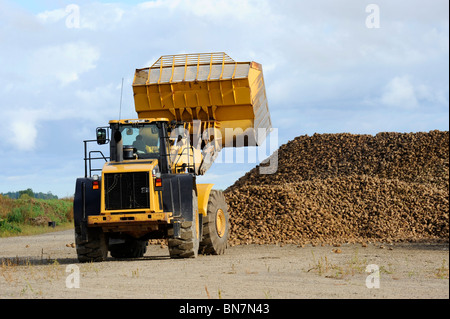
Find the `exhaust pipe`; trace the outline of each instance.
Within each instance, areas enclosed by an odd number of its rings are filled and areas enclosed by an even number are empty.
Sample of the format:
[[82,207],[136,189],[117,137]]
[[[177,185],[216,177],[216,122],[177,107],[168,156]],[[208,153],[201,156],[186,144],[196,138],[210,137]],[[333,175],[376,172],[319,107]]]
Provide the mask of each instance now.
[[123,143],[122,136],[121,132],[117,130],[114,134],[114,138],[116,145],[116,161],[118,162],[122,162],[123,160]]

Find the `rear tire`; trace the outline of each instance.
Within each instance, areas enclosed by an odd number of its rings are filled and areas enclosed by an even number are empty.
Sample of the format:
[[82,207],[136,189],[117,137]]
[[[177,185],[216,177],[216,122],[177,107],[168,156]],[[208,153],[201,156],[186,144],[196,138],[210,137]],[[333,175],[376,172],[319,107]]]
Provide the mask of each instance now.
[[208,202],[207,211],[207,216],[203,218],[203,238],[200,244],[200,253],[216,255],[224,254],[228,244],[227,245],[229,234],[229,216],[225,199],[222,191],[215,190],[211,190]]
[[199,231],[198,212],[198,206],[197,195],[194,190],[192,194],[193,198],[193,221],[185,221],[181,223],[181,238],[170,238],[168,241],[169,253],[171,258],[195,258],[198,256],[199,244],[199,237],[200,229]]
[[101,228],[87,228],[87,241],[81,241],[81,230],[78,226],[75,229],[75,235],[76,249],[79,261],[83,263],[86,262],[100,262],[106,260],[108,252],[108,248],[106,238]]
[[147,241],[145,241],[134,239],[126,239],[125,243],[117,244],[109,246],[110,253],[112,257],[117,258],[138,258],[142,257],[146,253],[147,247]]

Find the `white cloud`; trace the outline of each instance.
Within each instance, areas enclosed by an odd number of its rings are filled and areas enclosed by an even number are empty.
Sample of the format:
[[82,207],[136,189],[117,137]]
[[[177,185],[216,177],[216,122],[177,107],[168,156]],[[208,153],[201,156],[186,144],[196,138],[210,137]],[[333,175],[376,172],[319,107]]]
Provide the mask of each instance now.
[[21,118],[14,120],[10,123],[11,136],[10,134],[9,137],[10,143],[20,150],[33,150],[35,146],[35,142],[37,135],[37,130],[35,126],[35,122],[32,120],[25,120]]
[[195,15],[206,18],[209,20],[217,21],[217,19],[224,20],[240,20],[244,22],[251,23],[258,19],[265,18],[269,16],[268,4],[266,0],[257,0],[259,1],[252,0],[248,1],[236,0],[219,0],[215,1],[203,0],[187,0],[180,3],[182,7],[182,10],[190,11]]
[[[36,17],[39,22],[45,25],[51,25],[64,20],[66,29],[77,28],[95,30],[115,28],[122,19],[125,12],[119,5],[110,3],[90,3],[81,7],[78,5],[73,4],[53,10],[48,10],[37,14]],[[76,20],[76,24],[72,23]]]
[[406,109],[415,109],[418,105],[418,101],[416,96],[416,92],[414,87],[407,76],[403,76],[399,77],[395,77],[386,85],[385,90],[381,98],[382,103],[388,106],[396,107]]
[[436,105],[448,106],[449,102],[448,95],[448,91],[449,90],[445,91],[441,88],[433,88],[429,86],[424,84],[421,84],[416,87],[416,94],[419,101],[426,101],[427,104]]
[[120,23],[122,19],[125,12],[119,5],[106,3],[94,3],[83,7],[80,10],[80,28],[84,28],[92,30],[96,30],[115,29],[120,27]]
[[93,46],[83,41],[80,41],[43,47],[39,48],[33,53],[30,61],[31,67],[31,72],[33,76],[40,80],[51,80],[56,79],[63,86],[75,81],[78,80],[80,75],[95,68],[96,64],[100,57],[100,51]]
[[[403,76],[397,76],[391,79],[383,88],[381,97],[379,101],[382,104],[389,107],[406,110],[413,111],[420,108],[433,108],[438,109],[443,107],[448,108],[448,89],[446,90],[441,87],[434,87],[433,85],[427,84],[404,74]],[[365,101],[372,105],[374,103],[370,101]]]
[[59,9],[51,10],[47,10],[36,15],[37,19],[42,23],[46,24],[47,23],[55,23],[61,20],[67,16],[67,11],[63,8],[57,8]]
[[169,1],[163,0],[156,0],[154,1],[147,1],[139,4],[135,7],[140,11],[141,10],[147,10],[152,9],[165,7],[168,8],[173,8],[177,7],[180,3],[180,1],[178,0]]
[[[107,121],[111,119],[110,117],[119,116],[120,96],[121,85],[114,85],[110,83],[104,85],[86,89],[79,89],[74,92],[74,98],[80,106],[76,111],[72,110],[72,118],[77,118],[90,119],[94,118],[98,120]],[[70,118],[68,115],[66,118]]]
[[3,140],[6,140],[14,149],[22,151],[30,151],[35,149],[36,145],[36,141],[38,134],[37,124],[38,120],[42,118],[42,112],[38,110],[32,110],[21,109],[17,110],[12,110],[6,114],[9,120],[4,123],[5,129],[1,132]]

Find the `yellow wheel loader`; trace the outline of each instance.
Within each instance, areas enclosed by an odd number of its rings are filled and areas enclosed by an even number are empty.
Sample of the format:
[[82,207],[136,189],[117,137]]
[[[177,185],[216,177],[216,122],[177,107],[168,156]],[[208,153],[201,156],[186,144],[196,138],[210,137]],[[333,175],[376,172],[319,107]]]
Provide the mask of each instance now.
[[[196,184],[196,177],[205,173],[223,147],[257,146],[263,142],[271,127],[261,64],[253,62],[236,62],[224,53],[163,55],[150,67],[136,70],[133,83],[136,119],[111,120],[108,126],[96,128],[96,139],[84,141],[85,157],[85,176],[77,179],[74,202],[74,215],[76,250],[80,262],[99,261],[105,260],[109,252],[113,258],[136,258],[144,256],[149,239],[167,239],[171,259],[195,257],[199,254],[222,254],[226,251],[230,227],[226,201],[221,191],[211,189],[213,184]],[[100,145],[109,144],[109,156],[105,156],[101,151],[88,151],[88,144],[96,142]],[[94,169],[92,163],[95,159],[104,161],[102,169]]]

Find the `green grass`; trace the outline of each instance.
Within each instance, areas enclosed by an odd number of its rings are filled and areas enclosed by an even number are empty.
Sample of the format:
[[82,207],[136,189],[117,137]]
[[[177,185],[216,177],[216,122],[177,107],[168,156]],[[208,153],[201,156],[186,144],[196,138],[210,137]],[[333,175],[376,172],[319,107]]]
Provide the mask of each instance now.
[[435,271],[435,277],[441,279],[448,279],[449,277],[449,272],[448,261],[447,261],[444,259],[443,259],[441,267],[437,268]]
[[367,259],[361,259],[358,254],[357,250],[349,259],[341,261],[340,265],[334,264],[329,260],[327,256],[320,257],[317,259],[312,251],[313,262],[312,267],[306,272],[314,271],[320,276],[324,276],[328,278],[340,279],[344,279],[350,276],[353,276],[357,274],[361,274],[365,273],[365,269],[367,264]]
[[[18,199],[13,199],[0,195],[0,237],[4,237],[24,235],[31,235],[48,232],[67,229],[73,227],[73,199],[39,199],[33,198],[27,195],[23,195]],[[48,221],[54,221],[56,224],[56,228],[48,227]]]

